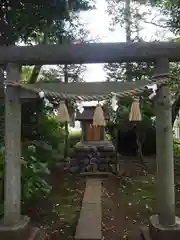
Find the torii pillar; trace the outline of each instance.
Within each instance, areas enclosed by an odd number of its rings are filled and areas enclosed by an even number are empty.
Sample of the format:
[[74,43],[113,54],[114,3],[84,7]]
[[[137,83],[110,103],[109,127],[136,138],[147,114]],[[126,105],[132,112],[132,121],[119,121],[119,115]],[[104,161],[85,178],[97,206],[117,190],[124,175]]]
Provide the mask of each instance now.
[[0,219],[0,239],[7,240],[29,240],[39,239],[39,238],[43,240],[47,239],[47,236],[37,228],[31,227],[30,222],[30,218],[27,216],[22,216],[21,213],[21,105],[20,90],[18,86],[14,86],[11,84],[18,82],[20,79],[20,70],[18,65],[12,64],[8,64],[7,71],[7,78],[5,81],[6,85],[5,92],[5,166],[4,193],[5,198],[4,201],[4,215],[3,219]]
[[[172,118],[172,109],[171,104],[170,90],[168,84],[164,84],[158,87],[157,94],[155,99],[156,121],[156,152],[157,174],[157,200],[158,214],[150,217],[149,228],[142,228],[142,235],[144,239],[161,240],[180,240],[180,219],[175,216],[175,207],[174,172],[173,143]],[[168,78],[169,68],[169,62],[167,58],[158,59],[155,63],[155,76],[160,79]]]

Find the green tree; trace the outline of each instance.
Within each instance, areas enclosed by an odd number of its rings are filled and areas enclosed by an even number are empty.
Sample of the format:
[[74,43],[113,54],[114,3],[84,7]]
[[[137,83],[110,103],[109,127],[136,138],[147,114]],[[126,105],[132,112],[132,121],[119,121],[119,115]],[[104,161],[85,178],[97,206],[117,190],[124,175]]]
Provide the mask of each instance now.
[[180,16],[180,2],[177,0],[150,0],[150,2],[152,6],[157,8],[159,11],[161,15],[161,16],[159,19],[158,17],[153,19],[154,20],[150,22],[155,25],[163,28],[166,30],[168,29],[172,31],[175,35],[179,36]]
[[[1,2],[0,16],[1,14],[0,23],[0,45],[12,45],[20,43],[18,42],[23,42],[27,44],[35,44],[56,43],[60,43],[64,42],[64,37],[68,35],[70,41],[73,40],[78,39],[77,36],[82,40],[87,33],[80,22],[79,17],[79,12],[88,10],[93,8],[94,6],[93,0],[49,0],[41,0],[33,1],[19,0],[15,1],[3,0]],[[37,79],[42,66],[35,66],[32,71],[32,73],[28,81],[30,83],[35,83]]]
[[0,45],[7,45],[14,44],[21,40],[25,42],[31,37],[34,39],[42,33],[44,33],[45,29],[51,27],[52,36],[55,36],[54,32],[61,34],[63,29],[64,21],[68,21],[75,12],[85,11],[93,7],[93,0],[53,0],[38,0],[34,1],[18,0],[15,1],[11,0],[2,0],[1,2],[0,17]]
[[[150,2],[152,6],[157,8],[159,12],[161,17],[154,18],[150,23],[155,25],[156,26],[160,27],[166,31],[170,31],[174,34],[174,38],[173,41],[180,41],[179,35],[180,31],[180,1],[176,0],[170,1],[172,0],[151,0]],[[178,115],[180,108],[180,86],[179,79],[180,75],[179,72],[180,68],[180,64],[178,63],[171,63],[171,87],[173,100],[172,111],[172,125],[173,125],[177,115]]]
[[[128,0],[124,1],[112,0],[107,2],[108,6],[107,11],[111,18],[110,29],[114,31],[114,28],[118,27],[125,29],[126,42],[134,42],[139,41],[137,42],[144,41],[140,35],[140,31],[142,30],[142,19],[148,14],[146,11],[142,12],[140,7],[144,4],[143,1],[134,1]],[[105,64],[104,68],[107,77],[107,81],[131,81],[144,79],[148,79],[152,74],[152,64],[146,63],[114,63],[112,64]]]
[[[139,33],[142,28],[141,23],[149,23],[161,28],[165,31],[171,31],[175,36],[173,41],[179,41],[179,13],[180,5],[179,1],[163,0],[139,1],[133,1],[133,4],[130,4],[128,0],[127,1],[130,7],[128,15],[127,16],[127,12],[125,3],[117,0],[108,1],[108,12],[112,19],[111,24],[112,28],[118,25],[127,29],[131,30],[132,34],[128,34],[131,38],[132,41],[141,41],[143,40]],[[137,80],[146,79],[150,79],[153,74],[153,64],[142,63],[140,64],[136,63],[132,64],[130,69],[126,69],[126,64],[106,64],[104,68],[106,72],[108,81],[125,81],[127,78],[127,71],[129,71],[130,79]],[[179,77],[179,63],[170,63],[171,81],[171,87],[173,100],[172,111],[172,125],[173,125],[180,108],[180,87],[178,79]],[[141,6],[143,5],[147,7],[147,10],[149,6],[156,10],[156,15],[154,16],[152,21],[147,21],[148,11],[142,12]],[[129,24],[130,28],[127,28],[127,24]],[[129,21],[127,17],[129,16]]]
[[[126,0],[124,1],[112,0],[107,2],[108,6],[107,10],[111,18],[111,29],[116,28],[121,28],[125,29],[126,42],[142,42],[143,40],[140,33],[142,29],[142,19],[145,18],[148,13],[147,11],[142,12],[141,7],[145,3],[142,1],[136,1]],[[148,80],[152,77],[153,63],[147,63],[143,62],[141,63],[119,63],[107,64],[103,67],[106,73],[106,77],[107,81],[129,81]],[[120,101],[118,110],[113,115],[112,122],[109,123],[111,129],[118,126],[122,127],[123,129],[127,129],[133,126],[129,127],[130,124],[128,119],[132,98],[126,98]],[[145,166],[143,159],[142,154],[142,144],[145,138],[144,135],[145,131],[144,129],[150,125],[145,123],[153,124],[149,117],[144,114],[144,106],[141,110],[143,115],[143,119],[142,123],[136,125],[135,131],[136,131],[137,154],[140,161]],[[140,137],[141,134],[144,137]],[[115,132],[117,133],[117,129]]]
[[[38,81],[46,81],[58,80],[61,82],[65,81],[64,80],[64,76],[65,68],[63,65],[58,65],[56,68],[42,69],[40,72],[38,79]],[[67,65],[66,68],[67,68],[68,82],[75,82],[80,81],[78,82],[84,81],[84,74],[86,70],[86,66],[85,65],[75,64],[70,64],[72,65]]]
[[[47,35],[46,36],[47,32],[43,32],[43,37],[42,39],[42,34],[36,38],[36,42],[39,43],[55,43],[80,42],[84,42],[88,41],[89,32],[84,26],[81,22],[79,17],[79,13],[74,13],[72,14],[71,15],[71,19],[70,19],[62,24],[61,25],[62,30],[59,30],[58,25],[52,26],[54,27],[49,28],[49,34]],[[42,65],[37,65],[33,68],[31,76],[29,78],[28,83],[32,84],[36,82],[37,81],[42,68]],[[75,71],[79,71],[81,67],[83,69],[82,65],[72,65],[70,68],[74,70],[73,72],[73,76],[75,76]],[[59,70],[63,71],[63,66],[58,66]],[[31,42],[32,41],[34,40],[30,38]],[[45,74],[45,71],[42,72]]]

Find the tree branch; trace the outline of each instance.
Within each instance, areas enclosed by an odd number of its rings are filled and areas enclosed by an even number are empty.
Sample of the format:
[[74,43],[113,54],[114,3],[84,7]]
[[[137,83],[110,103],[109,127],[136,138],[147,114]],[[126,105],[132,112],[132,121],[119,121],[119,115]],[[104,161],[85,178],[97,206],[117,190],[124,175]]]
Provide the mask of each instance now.
[[144,20],[145,23],[154,25],[155,26],[162,28],[169,28],[172,26],[168,25],[163,25],[156,23],[152,21],[148,21]]

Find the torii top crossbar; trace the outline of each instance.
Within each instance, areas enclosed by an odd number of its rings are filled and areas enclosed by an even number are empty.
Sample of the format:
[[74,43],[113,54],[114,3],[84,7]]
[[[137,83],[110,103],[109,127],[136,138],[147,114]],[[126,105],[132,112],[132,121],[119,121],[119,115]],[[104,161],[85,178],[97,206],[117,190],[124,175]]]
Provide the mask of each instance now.
[[180,60],[180,43],[170,42],[154,42],[128,43],[122,42],[124,43],[90,43],[51,45],[22,46],[4,46],[0,47],[0,65],[11,63],[16,63],[24,65],[34,65],[39,64],[43,65],[48,64],[72,64],[95,63],[102,63],[125,62],[152,62],[160,58],[164,57],[169,59],[169,61],[175,62]]

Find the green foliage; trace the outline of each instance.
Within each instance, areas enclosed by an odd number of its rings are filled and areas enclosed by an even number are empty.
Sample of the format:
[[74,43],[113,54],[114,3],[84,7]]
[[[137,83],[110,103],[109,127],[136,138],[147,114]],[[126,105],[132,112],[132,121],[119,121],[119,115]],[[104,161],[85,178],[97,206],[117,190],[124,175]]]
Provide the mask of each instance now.
[[71,132],[69,135],[69,147],[72,149],[76,144],[77,143],[81,141],[81,131],[76,131],[78,132]]
[[126,81],[128,75],[131,80],[148,80],[152,77],[153,73],[153,64],[145,63],[133,63],[129,66],[131,67],[127,69],[127,64],[125,63],[113,63],[111,64],[106,64],[104,65],[104,69],[106,73],[106,77],[107,81]]
[[[42,69],[38,78],[38,81],[52,81],[57,80],[63,82],[65,78],[65,72],[63,64],[56,67],[58,68],[53,68],[46,70],[48,69]],[[83,81],[84,79],[84,74],[86,70],[86,66],[85,65],[77,64],[70,64],[72,65],[67,65],[67,68],[68,82],[72,82]]]
[[57,80],[61,82],[62,80],[63,82],[63,77],[62,73],[60,73],[58,69],[55,69],[51,68],[47,70],[45,69],[41,69],[38,79],[38,81],[52,81]]
[[63,127],[64,125],[58,121],[55,117],[50,115],[40,114],[39,118],[38,127],[38,131],[40,138],[40,140],[43,140],[54,148],[58,148],[64,141],[65,133]]
[[170,63],[170,67],[171,79],[170,83],[171,91],[174,97],[178,94],[176,93],[179,93],[179,86],[180,86],[179,82],[179,78],[180,66],[179,62],[175,63]]
[[76,0],[68,0],[70,1],[62,0],[57,0],[53,1],[49,0],[38,0],[34,1],[18,0],[14,1],[3,0],[1,1],[0,16],[1,16],[0,23],[1,30],[0,39],[0,45],[4,45],[13,44],[21,39],[26,42],[30,38],[34,39],[42,32],[50,26],[54,37],[56,31],[56,35],[62,35],[62,30],[64,26],[63,20],[64,22],[70,18],[70,13],[77,12],[80,10],[87,10],[93,7],[93,1],[89,1],[83,0],[84,1]]
[[[39,107],[37,103],[37,105],[33,105],[35,108],[30,109],[30,116],[25,114],[27,112],[23,112],[23,123],[27,126],[26,129],[29,129],[28,134],[26,130],[26,136],[27,137],[23,136],[22,152],[22,163],[23,161],[22,170],[22,192],[24,201],[32,197],[41,197],[47,195],[51,189],[51,187],[45,179],[49,173],[49,168],[55,164],[55,160],[53,158],[53,149],[56,149],[58,154],[63,153],[64,141],[64,132],[63,125],[54,118],[56,117],[52,117],[44,111],[42,111],[38,114],[34,114]],[[3,179],[4,156],[4,152],[0,150],[0,178]],[[50,148],[43,147],[40,143],[46,143]],[[34,121],[30,118],[38,115],[38,118]],[[25,133],[24,129],[22,133]]]
[[[124,1],[126,2],[115,0],[107,1],[107,11],[110,17],[111,21],[110,26],[113,31],[117,26],[123,28],[125,32],[126,41],[137,42],[143,42],[143,39],[140,33],[142,29],[142,23],[144,23],[144,20],[148,14],[148,8],[142,8],[146,1]],[[149,80],[152,75],[153,63],[147,63],[141,62],[143,63],[114,63],[108,64],[110,63],[104,65],[104,69],[106,73],[106,77],[107,81],[132,81],[146,79],[144,80]]]
[[33,69],[33,67],[31,66],[23,66],[21,70],[21,78],[22,82],[26,82],[27,83],[32,73]]
[[32,102],[26,102],[22,104],[22,118],[21,116],[22,122],[22,141],[27,140],[32,140],[39,139],[38,132],[38,118],[39,114],[44,110],[42,101],[34,99]]
[[37,144],[39,142],[43,142],[51,146],[52,149],[57,149],[58,151],[62,153],[63,152],[64,144],[64,139],[65,135],[64,124],[59,122],[53,114],[53,107],[45,107],[42,101],[34,101],[31,103],[23,104],[22,111],[22,140],[25,141],[29,141],[33,142],[34,140]]
[[[124,97],[124,98],[119,100],[117,104],[118,104],[118,108],[115,113],[114,111],[113,113],[112,108],[109,112],[111,121],[115,124],[121,125],[122,124],[125,122],[129,121],[129,115],[132,102],[132,97]],[[144,120],[148,120],[155,115],[153,107],[153,103],[142,97],[141,96],[140,103],[140,108],[143,121]]]
[[[34,145],[24,144],[23,143],[22,150],[22,155],[23,155],[21,159],[22,163],[22,197],[23,201],[24,201],[32,197],[39,196],[45,196],[50,192],[51,188],[51,187],[45,179],[48,174],[49,176],[50,172],[48,166],[48,164],[45,160],[44,162],[37,159],[36,155],[37,155],[36,151],[36,147]],[[0,152],[0,172],[1,176],[0,177],[0,181],[3,181],[4,169],[4,148],[2,148]]]
[[180,176],[180,139],[178,139],[174,138],[173,140],[173,144],[174,160],[174,164],[175,176],[177,179],[177,176]]
[[[154,8],[154,5],[160,12],[164,17],[164,21],[165,23],[163,25],[164,28],[168,29],[168,28],[174,32],[174,33],[179,35],[180,16],[180,1],[178,0],[151,0],[150,2]],[[159,24],[160,26],[162,25],[160,24]]]
[[175,139],[174,137],[173,142],[173,147],[174,157],[176,158],[180,158],[180,140],[179,139]]
[[[118,108],[116,112],[113,112],[111,108],[109,112],[110,114],[110,121],[108,121],[107,126],[108,131],[112,139],[112,140],[116,147],[116,149],[120,149],[121,148],[119,141],[120,141],[119,136],[119,134],[123,136],[130,133],[131,131],[133,135],[134,129],[134,123],[129,122],[129,115],[132,102],[132,98],[130,97],[126,97],[118,101]],[[143,148],[146,153],[148,153],[152,152],[153,147],[155,152],[155,147],[154,141],[155,143],[155,137],[154,133],[155,127],[152,119],[151,118],[155,116],[152,102],[147,101],[145,98],[141,98],[140,103],[140,108],[142,117],[142,121],[138,123],[138,132],[140,140],[143,144]],[[130,142],[125,142],[125,138],[124,140],[124,144],[128,146]],[[152,136],[151,138],[147,138],[147,136]]]
[[41,196],[45,196],[51,191],[51,187],[45,179],[46,175],[49,175],[50,173],[47,162],[42,162],[38,159],[36,157],[36,147],[32,145],[33,146],[29,146],[24,150],[24,154],[22,158],[22,163],[23,161],[22,168],[22,198],[25,200],[34,197]]
[[107,141],[111,141],[111,135],[109,134],[105,134],[105,138]]
[[[112,31],[116,25],[123,27],[121,28],[128,28],[127,25],[127,21],[131,26],[131,32],[136,34],[131,34],[131,36],[132,40],[136,40],[137,36],[137,34],[142,28],[141,24],[142,24],[141,20],[148,14],[148,8],[142,8],[142,5],[146,4],[144,0],[136,1],[137,0],[132,1],[131,0],[129,4],[124,3],[123,1],[115,0],[106,0],[107,4],[107,11],[111,19],[110,26]],[[132,3],[133,1],[133,5]]]

